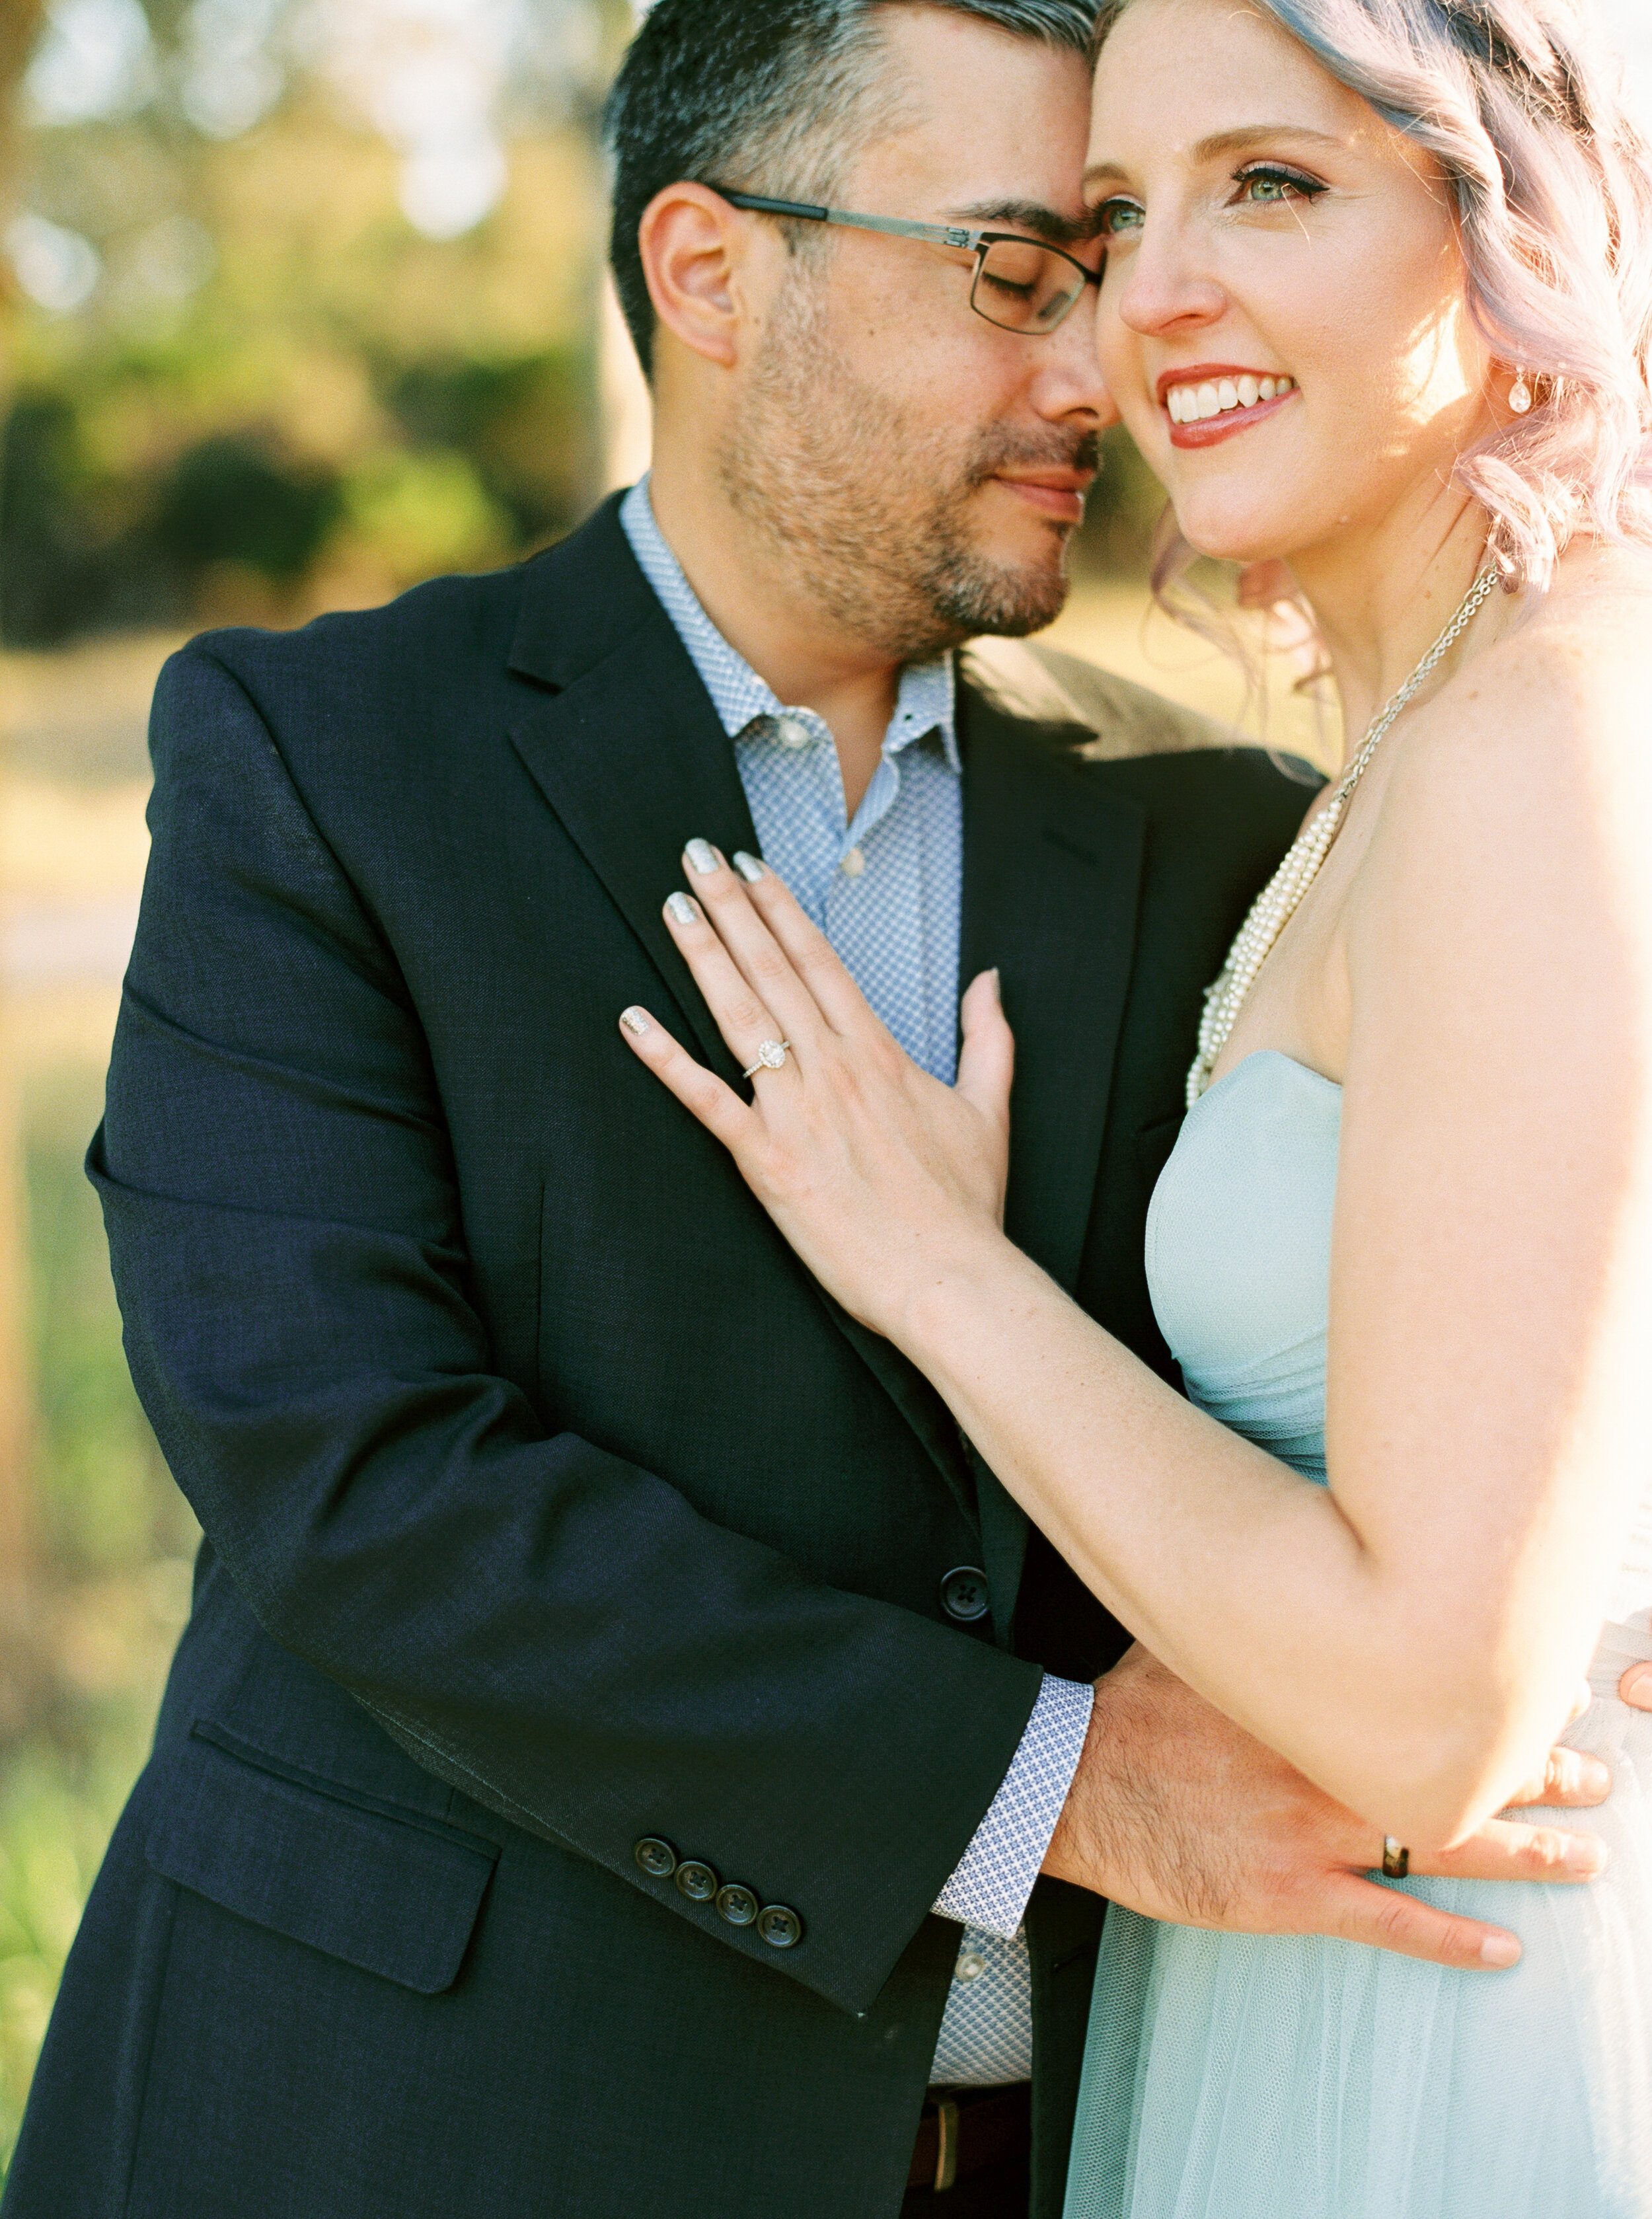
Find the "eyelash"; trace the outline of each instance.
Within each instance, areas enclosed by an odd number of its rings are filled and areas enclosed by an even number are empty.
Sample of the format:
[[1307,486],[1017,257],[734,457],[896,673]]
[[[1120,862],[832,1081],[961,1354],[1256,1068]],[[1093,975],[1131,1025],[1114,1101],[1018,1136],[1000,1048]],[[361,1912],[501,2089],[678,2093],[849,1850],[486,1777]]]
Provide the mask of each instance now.
[[[1312,202],[1329,190],[1325,182],[1309,175],[1274,164],[1263,163],[1241,169],[1234,173],[1233,182],[1239,190],[1239,197],[1233,204],[1260,207],[1288,205],[1293,196]],[[1109,230],[1109,218],[1113,209],[1140,211],[1140,203],[1121,196],[1102,202],[1097,214],[1102,239],[1121,235]],[[1278,183],[1289,190],[1273,200],[1243,200],[1243,188],[1260,181]]]
[[[1240,188],[1261,181],[1280,183],[1311,202],[1327,190],[1325,183],[1308,175],[1273,164],[1258,164],[1235,172],[1233,182]],[[1262,206],[1283,204],[1286,196],[1276,202],[1251,201],[1249,205]]]

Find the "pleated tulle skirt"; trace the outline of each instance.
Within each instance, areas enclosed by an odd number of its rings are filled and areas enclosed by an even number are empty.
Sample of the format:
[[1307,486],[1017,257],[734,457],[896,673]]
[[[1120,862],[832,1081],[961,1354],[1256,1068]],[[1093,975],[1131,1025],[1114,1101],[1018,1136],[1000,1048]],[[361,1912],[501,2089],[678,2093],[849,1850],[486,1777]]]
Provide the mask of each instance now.
[[[1516,1931],[1525,1953],[1507,1973],[1456,1973],[1335,1940],[1211,1934],[1109,1911],[1099,1964],[1065,2219],[1652,2219],[1652,1717],[1631,1712],[1611,1693],[1624,1663],[1649,1653],[1645,1631],[1609,1627],[1592,1674],[1597,1700],[1566,1738],[1606,1758],[1616,1780],[1611,1803],[1579,1818],[1611,1846],[1606,1874],[1582,1887],[1427,1880],[1394,1883],[1449,1911],[1468,1912]],[[1528,1812],[1542,1824],[1567,1814]]]

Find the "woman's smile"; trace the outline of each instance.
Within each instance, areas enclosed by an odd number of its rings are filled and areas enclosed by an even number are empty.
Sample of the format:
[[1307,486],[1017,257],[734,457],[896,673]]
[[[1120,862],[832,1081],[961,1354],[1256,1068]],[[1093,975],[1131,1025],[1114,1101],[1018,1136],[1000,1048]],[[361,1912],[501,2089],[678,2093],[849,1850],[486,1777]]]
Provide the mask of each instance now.
[[1171,444],[1187,450],[1211,445],[1252,427],[1277,412],[1298,391],[1295,379],[1289,375],[1263,372],[1227,364],[1205,364],[1164,371],[1158,382],[1158,401],[1171,420]]

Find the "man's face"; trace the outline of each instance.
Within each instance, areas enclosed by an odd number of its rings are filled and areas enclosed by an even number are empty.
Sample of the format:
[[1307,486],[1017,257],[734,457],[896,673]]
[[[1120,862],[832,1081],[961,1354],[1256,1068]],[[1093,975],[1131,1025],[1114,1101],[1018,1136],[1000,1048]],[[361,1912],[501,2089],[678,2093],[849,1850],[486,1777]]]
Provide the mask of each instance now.
[[[1115,418],[1096,366],[1093,288],[1053,334],[1032,339],[996,327],[969,308],[972,256],[912,240],[835,228],[816,252],[789,258],[749,360],[717,457],[725,493],[823,618],[902,661],[919,659],[980,632],[1024,634],[1051,622],[1066,598],[1066,551],[1096,464],[1095,434]],[[1049,218],[1083,225],[1082,177],[1091,87],[1083,60],[977,20],[921,5],[889,9],[884,62],[903,89],[897,122],[852,165],[840,196],[848,209],[935,223],[968,223],[1050,236]],[[1071,250],[1094,267],[1097,250],[1080,239]],[[785,196],[794,181],[776,177],[764,189]]]

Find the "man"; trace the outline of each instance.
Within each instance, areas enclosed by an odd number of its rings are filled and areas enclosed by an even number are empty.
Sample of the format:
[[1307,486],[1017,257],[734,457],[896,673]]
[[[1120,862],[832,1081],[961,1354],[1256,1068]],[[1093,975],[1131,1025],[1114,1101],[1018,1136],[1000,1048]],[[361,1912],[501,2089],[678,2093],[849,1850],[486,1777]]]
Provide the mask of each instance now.
[[[627,1055],[614,1020],[632,1002],[659,1009],[734,1078],[660,917],[691,836],[766,855],[798,887],[912,1052],[952,1071],[958,977],[996,961],[1019,1041],[1011,1229],[1114,1330],[1164,1368],[1141,1276],[1145,1200],[1174,1132],[1201,988],[1302,810],[1302,788],[1164,705],[1061,663],[1026,666],[1055,710],[1014,711],[949,650],[1049,620],[1107,407],[1087,333],[1097,258],[1079,196],[1089,11],[1075,0],[661,0],[629,58],[615,103],[617,275],[657,401],[653,477],[543,558],[287,637],[219,635],[170,665],[156,705],[155,855],[92,1172],[104,1196],[134,1376],[208,1539],[152,1762],[119,1826],[66,1976],[5,2207],[9,2219],[407,2218],[831,2219],[1059,2211],[1102,1896],[1233,1925],[1314,1924],[1471,1963],[1482,1934],[1369,1883],[1365,1831],[1136,1654],[1022,1520],[916,1375],[823,1299],[711,1141]],[[1463,1851],[1459,1869],[1543,1873],[1558,1848],[1507,1830]],[[1596,1793],[1574,1763],[1552,1799]]]

